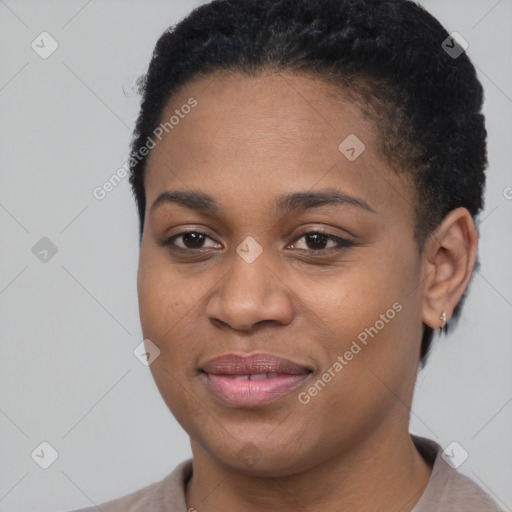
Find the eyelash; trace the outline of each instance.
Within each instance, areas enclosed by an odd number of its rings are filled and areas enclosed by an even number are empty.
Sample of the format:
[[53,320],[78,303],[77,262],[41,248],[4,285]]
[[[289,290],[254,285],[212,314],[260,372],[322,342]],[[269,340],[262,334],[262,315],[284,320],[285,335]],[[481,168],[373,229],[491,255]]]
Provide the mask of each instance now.
[[[298,249],[299,251],[303,251],[313,255],[325,255],[351,247],[355,245],[352,241],[330,234],[321,230],[311,230],[301,234],[291,243],[294,244],[299,240],[309,235],[322,235],[328,239],[326,240],[336,242],[339,246],[329,249]],[[200,248],[196,249],[185,248],[179,247],[174,244],[174,240],[188,234],[192,233],[201,235],[212,240],[214,240],[205,233],[199,230],[191,230],[176,234],[162,241],[161,244],[170,248],[170,250],[183,253],[189,253],[193,252],[197,253],[209,251],[209,249]]]

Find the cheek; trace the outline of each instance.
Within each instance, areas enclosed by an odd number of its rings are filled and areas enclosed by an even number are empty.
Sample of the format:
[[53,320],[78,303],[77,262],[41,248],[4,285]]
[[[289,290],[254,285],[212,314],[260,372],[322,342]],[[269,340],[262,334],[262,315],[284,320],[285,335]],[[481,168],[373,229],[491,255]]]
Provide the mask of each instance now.
[[141,250],[137,282],[138,289],[140,322],[144,339],[149,339],[160,349],[160,354],[150,367],[155,382],[164,400],[170,408],[174,409],[180,406],[183,393],[180,393],[180,386],[190,378],[190,369],[192,362],[190,356],[194,349],[189,345],[198,341],[189,337],[190,329],[190,318],[194,313],[194,294],[187,286],[183,286],[180,279],[171,271],[168,262],[163,262],[152,252]]
[[[343,392],[344,400],[353,400],[346,395],[346,391],[359,402],[380,396],[379,388],[386,387],[375,375],[379,376],[392,389],[406,393],[408,388],[407,382],[414,377],[415,362],[421,336],[418,293],[414,292],[417,284],[418,264],[412,252],[406,258],[399,254],[388,253],[380,247],[378,256],[368,249],[368,260],[331,276],[323,281],[318,281],[307,301],[313,313],[312,317],[320,318],[328,328],[327,338],[321,340],[323,353],[322,362],[322,372],[327,370],[344,377],[332,379],[338,383],[331,387]],[[332,368],[339,356],[343,358],[337,372]],[[331,400],[339,400],[341,395],[332,395]]]
[[159,347],[160,354],[149,367],[156,385],[166,405],[186,431],[190,430],[194,421],[194,412],[201,409],[194,396],[187,389],[193,374],[193,361],[191,356],[198,349],[192,345],[198,342],[198,337],[191,317],[198,312],[194,307],[197,303],[196,293],[173,271],[167,262],[163,261],[155,251],[147,251],[141,250],[137,280],[140,321],[144,339],[149,339]]
[[179,275],[162,256],[159,251],[152,249],[146,249],[143,244],[140,254],[137,281],[137,286],[141,326],[144,336],[155,342],[164,343],[167,338],[173,334],[182,319],[186,318],[187,312],[193,307],[194,297]]

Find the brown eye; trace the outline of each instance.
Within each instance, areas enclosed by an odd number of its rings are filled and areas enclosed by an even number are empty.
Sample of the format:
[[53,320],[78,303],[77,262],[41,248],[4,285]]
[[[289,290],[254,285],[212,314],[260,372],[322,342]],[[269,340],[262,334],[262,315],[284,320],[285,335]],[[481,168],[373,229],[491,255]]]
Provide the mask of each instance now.
[[[207,247],[203,245],[208,239],[213,241],[207,234],[196,230],[178,233],[163,241],[161,245],[170,246],[174,249],[187,251],[188,250],[192,251],[197,250],[207,249],[213,246]],[[181,245],[174,242],[181,239]],[[220,245],[215,242],[213,247]]]
[[204,242],[206,237],[204,234],[196,232],[189,232],[180,236],[185,246],[185,248],[189,248],[193,249],[200,248]]
[[[354,243],[348,240],[331,234],[318,231],[311,231],[301,235],[301,236],[297,238],[293,245],[296,245],[296,241],[299,240],[304,239],[306,247],[305,249],[300,249],[314,254],[317,253],[327,253],[355,245]],[[334,247],[326,247],[329,242],[334,242]]]

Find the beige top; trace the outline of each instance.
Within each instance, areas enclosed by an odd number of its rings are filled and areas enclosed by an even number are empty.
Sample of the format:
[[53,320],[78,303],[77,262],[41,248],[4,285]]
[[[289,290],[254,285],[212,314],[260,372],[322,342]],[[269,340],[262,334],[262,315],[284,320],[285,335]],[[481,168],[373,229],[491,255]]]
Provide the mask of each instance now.
[[[433,463],[433,470],[428,485],[412,512],[503,512],[496,503],[474,482],[448,465],[441,457],[442,449],[438,444],[429,439],[411,435],[412,440],[422,455],[429,464]],[[185,497],[185,486],[192,473],[192,459],[188,459],[180,464],[164,479],[118,499],[112,500],[98,506],[102,512],[188,512]],[[94,506],[69,512],[97,512],[98,508]]]

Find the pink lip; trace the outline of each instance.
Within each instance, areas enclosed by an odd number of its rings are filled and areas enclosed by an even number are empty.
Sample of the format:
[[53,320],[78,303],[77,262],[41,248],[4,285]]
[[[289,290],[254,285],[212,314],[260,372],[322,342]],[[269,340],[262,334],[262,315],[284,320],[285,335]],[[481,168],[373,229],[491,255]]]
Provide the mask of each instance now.
[[312,370],[305,366],[287,359],[264,353],[244,355],[231,354],[214,358],[201,365],[202,377],[206,387],[226,404],[235,407],[248,407],[266,404],[288,393],[303,383],[308,377]]

